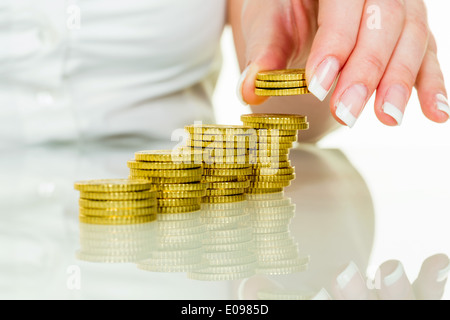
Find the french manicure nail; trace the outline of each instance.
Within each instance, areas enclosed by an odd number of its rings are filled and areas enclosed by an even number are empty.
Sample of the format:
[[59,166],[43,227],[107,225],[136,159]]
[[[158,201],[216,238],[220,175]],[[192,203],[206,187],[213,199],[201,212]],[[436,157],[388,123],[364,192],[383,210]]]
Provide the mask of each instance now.
[[438,94],[436,97],[437,103],[437,109],[445,113],[450,117],[450,110],[449,103],[446,97],[442,94]]
[[445,268],[443,269],[438,272],[437,282],[442,282],[446,280],[447,279],[450,272],[450,264]]
[[250,64],[242,73],[238,82],[237,89],[237,96],[239,100],[244,106],[248,106],[248,104],[244,101],[243,96],[243,84],[246,78],[248,72],[250,68]]
[[314,74],[308,87],[309,91],[315,95],[322,102],[326,97],[331,89],[333,84],[337,77],[340,69],[340,65],[338,60],[333,57],[328,57],[318,66]]
[[404,274],[404,270],[402,264],[399,262],[395,270],[390,274],[386,276],[383,280],[384,284],[388,287],[389,287],[395,284]]
[[352,260],[343,272],[337,276],[336,280],[338,285],[341,290],[345,288],[350,282],[354,277],[356,275],[359,273],[359,270],[355,263]]
[[389,88],[386,94],[383,106],[382,107],[384,113],[392,117],[396,121],[398,126],[400,126],[402,122],[407,103],[408,97],[408,91],[401,85],[394,85]]
[[336,112],[336,116],[342,121],[349,127],[352,128],[355,124],[359,116],[362,111],[367,99],[368,91],[367,87],[362,84],[355,84],[346,90],[337,104]]

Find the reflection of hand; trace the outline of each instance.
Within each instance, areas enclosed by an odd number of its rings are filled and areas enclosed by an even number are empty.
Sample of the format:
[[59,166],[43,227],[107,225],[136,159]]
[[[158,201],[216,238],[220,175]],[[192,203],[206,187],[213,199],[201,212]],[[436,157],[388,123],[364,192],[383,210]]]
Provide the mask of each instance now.
[[422,0],[395,1],[387,0],[350,0],[345,2],[332,0],[284,1],[262,0],[247,0],[244,4],[242,23],[243,39],[236,40],[245,42],[246,60],[241,63],[250,65],[244,77],[241,89],[244,100],[251,105],[261,104],[265,99],[254,94],[254,82],[257,71],[306,65],[307,77],[310,89],[322,101],[340,73],[336,88],[331,99],[331,112],[341,124],[353,126],[373,92],[377,90],[375,105],[376,114],[380,121],[388,126],[400,124],[413,87],[416,86],[424,114],[434,122],[445,122],[449,119],[450,109],[444,96],[446,92],[443,77],[436,55],[436,43],[428,25],[425,6]]
[[393,260],[388,261],[382,264],[378,270],[374,281],[368,281],[363,278],[356,265],[352,262],[337,276],[334,284],[331,289],[332,295],[335,299],[344,300],[382,299],[383,300],[434,300],[441,299],[443,295],[449,270],[449,259],[446,255],[440,254],[431,257],[425,260],[416,281],[412,283],[408,280],[401,262]]
[[267,278],[259,276],[251,278],[241,283],[239,290],[239,298],[246,300],[256,299],[261,296],[260,292],[272,292],[273,297],[278,296],[280,299],[302,297],[306,299],[311,296],[313,300],[372,300],[376,299],[385,300],[437,300],[442,298],[446,284],[447,277],[450,270],[449,265],[449,258],[443,254],[439,254],[426,259],[423,264],[420,272],[415,282],[411,284],[406,275],[402,264],[398,261],[393,260],[383,263],[378,270],[374,281],[366,280],[361,274],[355,263],[351,262],[337,275],[333,284],[330,290],[331,296],[326,289],[322,289],[314,295],[309,292],[295,291],[284,289],[282,285]]

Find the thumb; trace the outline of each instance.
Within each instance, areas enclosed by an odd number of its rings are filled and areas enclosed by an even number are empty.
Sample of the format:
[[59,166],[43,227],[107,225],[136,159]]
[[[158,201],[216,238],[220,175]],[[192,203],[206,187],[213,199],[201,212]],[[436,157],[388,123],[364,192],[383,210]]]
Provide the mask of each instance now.
[[238,95],[244,104],[257,105],[262,104],[268,98],[255,95],[255,82],[257,73],[261,71],[283,69],[287,66],[292,57],[295,47],[292,35],[288,31],[285,25],[285,20],[282,14],[278,13],[277,10],[261,12],[261,8],[259,11],[251,10],[247,8],[244,12],[242,19],[247,22],[242,25],[244,35],[246,63],[247,67],[242,74],[238,86]]

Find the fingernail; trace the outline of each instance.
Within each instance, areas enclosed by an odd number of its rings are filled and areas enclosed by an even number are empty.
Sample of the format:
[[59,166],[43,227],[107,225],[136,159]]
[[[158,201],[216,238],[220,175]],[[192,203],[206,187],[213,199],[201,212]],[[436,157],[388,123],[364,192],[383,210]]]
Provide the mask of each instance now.
[[337,104],[336,115],[339,119],[343,121],[348,127],[352,128],[355,124],[357,119],[362,111],[367,99],[368,91],[367,87],[362,84],[355,84],[346,90]]
[[238,82],[237,89],[237,96],[239,100],[244,106],[248,106],[248,104],[244,101],[243,94],[243,84],[246,78],[248,72],[250,68],[250,64],[243,72]]
[[404,275],[404,271],[403,267],[401,263],[398,263],[398,264],[395,270],[390,274],[386,276],[383,280],[384,284],[388,287],[392,286],[393,285]]
[[322,102],[327,96],[332,87],[332,86],[338,75],[340,69],[340,65],[338,60],[333,57],[329,57],[322,62],[317,68],[314,74],[308,87],[309,91],[315,95]]
[[350,262],[350,263],[342,273],[338,275],[336,279],[337,283],[341,290],[345,288],[350,282],[354,277],[356,275],[360,272],[359,271],[355,263],[354,262]]
[[443,269],[438,272],[437,282],[442,282],[446,280],[447,280],[448,276],[450,272],[450,264],[445,268]]
[[442,94],[438,94],[436,97],[437,103],[437,109],[445,113],[450,117],[450,110],[449,103],[446,97]]
[[322,288],[311,300],[325,301],[332,300],[329,294],[326,289]]
[[392,85],[389,89],[386,94],[383,106],[382,107],[384,113],[392,117],[397,123],[400,126],[402,122],[407,103],[408,99],[408,91],[401,85]]

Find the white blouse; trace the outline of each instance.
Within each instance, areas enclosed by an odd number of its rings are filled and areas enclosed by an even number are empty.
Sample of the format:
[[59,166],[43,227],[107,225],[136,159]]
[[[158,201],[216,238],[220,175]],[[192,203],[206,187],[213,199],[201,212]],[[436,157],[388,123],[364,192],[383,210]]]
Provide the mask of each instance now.
[[226,0],[35,0],[0,0],[0,146],[19,143],[33,144],[47,142],[86,141],[109,137],[135,135],[158,139],[169,139],[173,130],[196,121],[213,122],[213,114],[210,100],[220,66],[219,42],[225,22]]

